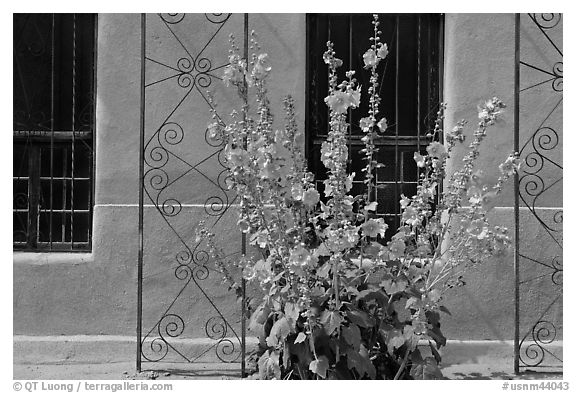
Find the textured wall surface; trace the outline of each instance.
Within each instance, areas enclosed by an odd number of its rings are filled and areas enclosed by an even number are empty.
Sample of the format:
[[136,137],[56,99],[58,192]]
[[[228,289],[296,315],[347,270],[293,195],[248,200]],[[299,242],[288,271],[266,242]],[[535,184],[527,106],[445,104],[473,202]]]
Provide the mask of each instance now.
[[[234,297],[212,272],[207,279],[201,270],[181,268],[179,274],[194,273],[198,284],[178,277],[176,269],[183,262],[177,257],[202,258],[195,251],[194,228],[202,218],[214,223],[220,215],[206,215],[211,205],[205,203],[209,195],[228,197],[219,187],[218,177],[222,168],[215,153],[219,149],[206,143],[204,132],[211,117],[202,92],[209,90],[214,93],[220,111],[224,114],[231,105],[238,105],[239,99],[217,79],[226,61],[229,33],[234,33],[241,47],[243,23],[242,15],[232,15],[204,49],[219,24],[204,28],[193,19],[205,21],[203,15],[190,15],[179,23],[164,23],[157,15],[148,15],[146,131],[147,155],[160,144],[169,150],[169,158],[164,166],[148,155],[148,170],[156,165],[168,174],[167,185],[154,190],[151,172],[147,178],[151,197],[146,196],[145,227],[144,333],[153,328],[164,313],[175,311],[186,323],[184,337],[203,337],[206,322],[217,315],[214,305],[228,318],[232,326],[239,326],[239,306]],[[136,288],[138,237],[138,178],[140,70],[140,15],[101,14],[99,18],[97,80],[96,183],[93,252],[88,256],[54,254],[49,256],[15,254],[14,277],[14,333],[34,335],[110,334],[133,335],[136,327]],[[449,104],[446,120],[448,128],[461,118],[468,118],[473,126],[476,120],[476,105],[492,96],[499,96],[509,107],[502,121],[490,130],[480,163],[492,177],[497,176],[497,166],[513,148],[513,88],[514,32],[512,15],[470,15],[448,14],[445,26],[444,101]],[[446,337],[454,339],[511,339],[513,335],[513,259],[511,254],[505,258],[487,262],[469,275],[466,286],[457,290],[447,303],[454,316],[443,318]],[[303,126],[305,66],[305,15],[250,14],[250,28],[256,30],[261,46],[270,54],[273,76],[270,87],[273,106],[278,106],[283,95],[290,93],[295,96],[299,111],[299,121]],[[541,239],[546,235],[538,226],[531,212],[523,208],[521,233],[528,253],[541,256],[558,253]],[[522,114],[521,140],[528,140],[543,113],[554,100],[536,91],[535,96],[527,96]],[[227,211],[217,223],[218,233],[230,253],[239,252],[240,240],[232,211]],[[513,228],[513,190],[510,182],[493,214],[497,222]],[[188,65],[178,61],[186,57],[186,50],[203,55],[211,64],[196,62],[196,88],[190,88],[179,76]],[[536,281],[526,287],[528,304],[539,309],[546,306],[546,298],[538,294],[549,291],[550,282]],[[544,216],[548,217],[562,207],[561,183],[538,202]],[[176,199],[183,208],[177,215],[164,214],[153,205],[178,208],[170,199]],[[172,135],[160,126],[167,120],[180,126]],[[526,46],[535,45],[530,32],[524,30]],[[556,305],[550,314],[561,321],[561,307]],[[562,162],[561,148],[554,150],[555,160]],[[549,172],[545,179],[553,179],[558,173]],[[275,113],[278,123],[283,119],[282,113]],[[202,69],[207,79],[201,82]],[[214,304],[206,303],[206,295]],[[544,60],[547,53],[538,53]],[[169,304],[177,298],[172,309]]]
[[[527,282],[521,285],[521,337],[530,332],[532,327],[539,319],[551,321],[556,325],[556,339],[562,338],[562,309],[561,288],[554,281],[561,283],[562,239],[562,112],[561,71],[555,75],[555,64],[563,58],[526,14],[521,15],[521,61],[549,72],[542,72],[523,64],[520,69],[520,126],[519,135],[521,155],[529,165],[524,165],[521,175],[520,228],[520,253],[529,258],[521,258],[521,280]],[[489,181],[495,182],[498,176],[498,166],[514,148],[514,14],[447,14],[446,19],[444,100],[448,105],[446,125],[449,130],[461,118],[470,120],[466,134],[469,139],[477,121],[476,106],[491,97],[497,96],[509,106],[499,122],[489,129],[477,166],[485,172]],[[468,274],[467,285],[456,290],[448,305],[454,316],[445,318],[445,325],[451,337],[483,339],[512,339],[514,334],[514,260],[512,249],[508,256],[488,261]],[[513,235],[514,225],[514,182],[508,182],[491,217],[494,223],[508,227]],[[545,32],[561,48],[562,42],[561,23],[558,28]],[[466,151],[462,149],[456,152],[450,172],[458,167],[457,161]],[[556,129],[557,133],[551,132],[548,128]]]

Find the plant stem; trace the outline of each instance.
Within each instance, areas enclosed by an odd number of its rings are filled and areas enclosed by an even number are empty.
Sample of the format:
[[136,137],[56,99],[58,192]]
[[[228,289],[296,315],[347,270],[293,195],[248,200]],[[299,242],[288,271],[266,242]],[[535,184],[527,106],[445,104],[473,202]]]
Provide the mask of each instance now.
[[398,380],[403,372],[406,366],[410,352],[407,348],[401,365],[394,378],[394,380]]

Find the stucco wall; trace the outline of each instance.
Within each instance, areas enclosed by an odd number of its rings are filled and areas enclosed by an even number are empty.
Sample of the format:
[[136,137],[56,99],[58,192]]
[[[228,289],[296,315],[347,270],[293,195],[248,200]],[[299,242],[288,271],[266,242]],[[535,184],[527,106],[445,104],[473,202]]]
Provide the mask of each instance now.
[[[96,164],[93,250],[91,254],[42,254],[16,253],[14,270],[14,333],[32,335],[65,335],[88,334],[134,335],[136,327],[136,289],[138,242],[138,195],[140,92],[140,14],[99,14],[98,26]],[[180,124],[184,132],[182,143],[172,146],[171,152],[183,158],[186,164],[173,158],[165,169],[172,180],[194,166],[175,186],[165,191],[182,204],[183,210],[175,217],[163,217],[146,195],[145,221],[143,326],[145,335],[166,311],[186,282],[175,277],[176,254],[195,244],[195,227],[202,218],[214,223],[214,217],[207,216],[204,204],[209,195],[223,195],[209,180],[216,181],[222,169],[215,156],[201,162],[218,150],[206,144],[204,132],[211,119],[206,103],[195,90],[168,120]],[[146,95],[146,141],[154,145],[154,133],[188,90],[178,85],[176,77],[157,84],[152,83],[170,75],[156,61],[175,67],[183,52],[182,43],[192,52],[201,50],[217,30],[202,56],[212,61],[212,83],[208,88],[214,95],[222,116],[226,116],[232,106],[240,103],[235,92],[227,88],[218,80],[227,61],[230,32],[236,36],[238,45],[243,46],[243,14],[232,15],[219,31],[220,24],[207,24],[204,14],[190,14],[178,25],[164,25],[158,15],[147,16],[147,48]],[[271,102],[278,107],[286,94],[292,94],[299,104],[298,124],[303,127],[305,43],[305,15],[249,14],[249,27],[257,32],[260,45],[268,53],[277,78],[269,83]],[[185,336],[204,337],[205,322],[217,314],[204,297],[203,291],[236,328],[240,319],[239,304],[213,272],[205,280],[201,271],[194,270],[201,289],[192,282],[187,285],[172,311],[186,320]],[[235,213],[231,210],[219,220],[216,230],[227,252],[239,252],[241,235],[235,230]],[[181,45],[167,27],[172,28],[182,41]],[[283,121],[283,113],[277,113],[278,122]]]
[[[488,98],[497,96],[508,105],[499,122],[489,129],[477,166],[486,173],[488,181],[495,182],[499,174],[498,166],[514,149],[514,14],[447,14],[445,21],[445,61],[444,100],[448,105],[446,116],[446,128],[451,129],[459,119],[468,119],[467,138],[471,140],[477,117],[476,107]],[[444,318],[449,337],[485,339],[512,339],[514,332],[514,289],[515,283],[513,249],[507,256],[487,261],[466,276],[466,287],[455,290],[447,304],[454,316]],[[545,165],[540,175],[544,184],[553,186],[537,198],[533,213],[521,200],[520,219],[520,254],[551,265],[555,256],[562,256],[562,251],[536,217],[558,230],[552,236],[562,242],[562,222],[555,222],[554,215],[562,211],[562,192],[562,170],[554,165]],[[557,339],[562,336],[562,304],[561,299],[546,312],[548,306],[562,290],[551,281],[553,270],[521,258],[521,280],[529,280],[521,288],[521,336],[540,318],[550,320],[557,326]],[[519,139],[524,159],[532,152],[532,137],[540,126],[550,126],[561,132],[557,147],[543,152],[547,158],[562,165],[562,115],[561,106],[548,118],[551,110],[561,97],[562,93],[554,90],[549,82],[520,93],[520,121]],[[552,68],[558,57],[554,49],[524,13],[521,20],[521,61],[547,70]],[[514,186],[512,181],[505,186],[491,217],[493,223],[507,227],[514,234]],[[526,65],[520,68],[520,90],[546,79]],[[450,172],[457,168],[466,148],[456,150]],[[533,201],[524,185],[531,178],[527,177],[521,182],[522,194],[528,202]],[[561,28],[547,33],[561,46]],[[529,172],[533,170],[525,165],[523,169]],[[544,275],[539,279],[528,279]]]
[[[16,255],[14,269],[14,333],[35,335],[86,334],[134,334],[136,323],[136,283],[138,240],[138,176],[140,69],[140,16],[133,14],[100,14],[98,24],[96,164],[93,252],[89,255]],[[221,191],[204,178],[217,178],[220,170],[215,156],[204,162],[216,149],[205,144],[204,131],[210,119],[205,102],[198,96],[185,102],[169,119],[182,125],[183,141],[171,150],[197,169],[186,172],[190,167],[172,157],[169,168],[171,179],[187,172],[173,192],[184,207],[177,217],[164,219],[146,198],[145,223],[144,329],[151,328],[176,296],[184,282],[174,276],[177,253],[194,244],[194,226],[206,216],[204,203],[208,193]],[[493,177],[497,166],[513,149],[513,15],[447,15],[445,22],[445,52],[444,99],[448,104],[446,123],[449,128],[462,117],[474,123],[476,105],[486,98],[496,95],[509,104],[509,109],[502,121],[491,130],[480,162]],[[446,337],[456,339],[511,339],[513,335],[513,267],[511,254],[507,258],[489,261],[468,276],[468,286],[456,291],[447,303],[454,317],[444,317]],[[274,75],[270,88],[273,105],[279,104],[282,96],[289,93],[295,96],[299,111],[299,123],[303,126],[305,66],[305,15],[250,14],[250,28],[257,31],[261,46],[270,54]],[[166,68],[148,60],[147,67],[146,139],[150,139],[186,92],[173,78],[164,83],[150,84],[167,76]],[[192,282],[179,298],[178,313],[187,320],[187,336],[204,336],[204,323],[215,311],[204,300],[201,292]],[[176,65],[183,48],[154,14],[148,17],[148,58]],[[239,307],[231,293],[212,276],[200,283],[220,309],[236,324],[239,319]],[[206,51],[206,57],[222,59],[226,57],[228,33],[233,32],[242,46],[242,15],[233,15]],[[231,211],[218,222],[219,233],[230,252],[238,252],[241,243]],[[494,220],[513,228],[513,192],[511,184],[505,190],[494,215]],[[547,252],[539,241],[543,233],[532,223],[530,213],[523,209],[526,224],[521,231],[534,255]],[[214,77],[210,86],[222,112],[239,100]],[[191,23],[183,45],[196,48],[211,30],[202,30]],[[533,109],[522,109],[523,119],[528,119],[521,131],[526,135],[537,118],[532,116]],[[561,188],[555,190],[543,206],[561,207]],[[528,293],[528,300],[539,307],[545,301],[533,287]],[[171,26],[178,35],[181,24]],[[561,308],[551,311],[559,317]]]

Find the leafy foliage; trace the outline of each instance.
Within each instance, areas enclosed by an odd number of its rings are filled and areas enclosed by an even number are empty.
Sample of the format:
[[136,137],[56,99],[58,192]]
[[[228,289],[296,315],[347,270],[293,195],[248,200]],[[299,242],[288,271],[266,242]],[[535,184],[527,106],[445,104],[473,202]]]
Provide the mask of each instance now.
[[[329,41],[324,59],[329,69],[329,95],[324,99],[330,111],[330,130],[321,150],[323,164],[329,170],[322,199],[314,184],[314,176],[306,170],[302,148],[304,135],[297,129],[293,99],[285,98],[286,126],[275,130],[266,88],[266,80],[271,70],[266,54],[257,54],[259,47],[253,35],[251,42],[252,56],[249,63],[238,55],[238,49],[232,36],[230,62],[224,73],[224,82],[236,87],[243,100],[242,110],[231,113],[232,121],[227,125],[214,113],[214,123],[208,127],[213,138],[224,141],[229,184],[240,196],[240,213],[238,225],[247,235],[259,255],[245,256],[234,266],[242,270],[245,278],[263,289],[262,300],[251,316],[249,329],[262,335],[258,374],[261,379],[441,379],[439,349],[447,343],[441,331],[440,312],[450,313],[441,303],[448,288],[462,284],[462,275],[466,268],[505,250],[510,241],[504,228],[491,226],[485,218],[503,184],[518,168],[518,160],[513,154],[500,166],[501,176],[495,185],[487,183],[480,172],[474,170],[480,144],[504,107],[496,97],[490,100],[479,109],[479,122],[461,168],[446,180],[446,163],[455,145],[464,142],[464,121],[448,132],[442,130],[443,104],[425,155],[416,152],[414,158],[421,172],[416,195],[401,198],[401,226],[388,243],[383,240],[388,226],[375,213],[377,202],[371,199],[375,185],[374,171],[381,166],[374,158],[376,139],[386,132],[387,120],[379,115],[378,77],[377,68],[388,52],[386,44],[380,42],[379,21],[374,16],[371,46],[364,55],[365,68],[371,75],[368,91],[370,102],[368,116],[361,119],[366,165],[362,170],[366,193],[355,197],[349,195],[355,174],[346,172],[348,159],[347,136],[349,126],[347,112],[359,107],[361,87],[357,85],[353,71],[346,72],[346,80],[338,81],[337,70],[342,64]],[[232,288],[238,288],[222,251],[207,228],[198,230],[198,241],[206,240],[211,253]],[[432,355],[425,358],[420,353],[420,343],[427,343]],[[255,92],[256,109],[249,106],[249,91]],[[438,184],[447,184],[441,199],[437,196]],[[435,142],[442,131],[447,144]]]

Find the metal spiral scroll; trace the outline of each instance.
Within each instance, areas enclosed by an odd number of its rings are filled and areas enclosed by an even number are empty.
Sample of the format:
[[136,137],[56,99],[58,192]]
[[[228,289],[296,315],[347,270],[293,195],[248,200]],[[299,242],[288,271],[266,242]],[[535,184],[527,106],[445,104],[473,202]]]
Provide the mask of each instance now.
[[[521,298],[516,306],[519,313],[524,285],[534,285],[534,288],[546,288],[546,292],[538,289],[538,299],[546,299],[546,306],[533,317],[523,336],[516,335],[517,345],[516,368],[556,367],[561,367],[562,360],[558,353],[558,346],[554,345],[561,333],[561,325],[555,324],[551,318],[555,309],[562,300],[563,270],[562,254],[563,210],[560,204],[556,211],[540,207],[550,205],[550,200],[561,187],[563,179],[563,168],[560,156],[562,145],[562,127],[557,125],[563,101],[563,56],[561,47],[554,40],[554,33],[561,33],[562,14],[528,14],[526,19],[528,23],[522,27],[522,33],[535,32],[530,41],[535,47],[533,59],[528,60],[523,45],[519,62],[520,76],[526,72],[529,77],[524,77],[524,85],[519,88],[520,97],[524,97],[527,93],[532,93],[532,100],[546,96],[543,101],[550,97],[553,103],[550,109],[542,111],[540,121],[520,147],[520,156],[523,161],[518,180],[520,204],[516,206],[517,212],[522,205],[530,212],[529,216],[547,234],[539,239],[543,251],[555,250],[542,255],[531,255],[520,238],[516,239],[518,250],[517,259],[523,270],[516,275],[516,284]],[[518,331],[525,328],[519,324],[524,317],[516,320]],[[529,224],[521,221],[518,214],[517,219],[520,228]],[[534,283],[538,280],[550,280],[540,283]],[[551,58],[543,58],[542,53],[546,54]],[[523,126],[520,118],[520,129]]]
[[[548,126],[542,126],[535,131],[521,150],[520,153],[523,158],[522,174],[520,178],[520,197],[524,203],[531,211],[538,221],[550,232],[558,232],[562,231],[562,220],[558,220],[558,214],[563,214],[557,212],[550,221],[540,215],[537,210],[538,202],[541,197],[552,188],[557,185],[561,185],[562,179],[562,165],[554,160],[549,153],[554,151],[559,145],[559,136],[556,130]],[[559,176],[551,182],[546,183],[542,173],[548,169],[559,169]]]
[[[520,197],[524,203],[530,210],[532,214],[558,244],[554,232],[562,232],[562,221],[557,219],[557,213],[551,220],[544,217],[537,210],[538,202],[554,187],[562,184],[562,163],[554,160],[554,153],[561,150],[560,132],[550,125],[550,120],[557,114],[562,104],[563,73],[562,50],[554,41],[550,33],[559,26],[562,19],[562,14],[528,14],[529,19],[541,34],[542,40],[546,46],[551,47],[552,52],[558,59],[550,59],[551,69],[547,70],[543,65],[528,61],[520,61],[523,70],[530,70],[545,78],[543,81],[539,78],[531,82],[519,91],[523,93],[551,81],[551,92],[560,93],[558,101],[549,112],[543,114],[543,120],[533,133],[526,141],[520,150],[520,154],[523,159],[523,164],[520,179]],[[545,172],[548,176],[551,172],[558,175],[552,179],[544,177]]]
[[562,18],[562,14],[556,13],[533,13],[529,15],[530,17],[539,28],[546,30],[551,29],[557,27],[560,22]]
[[[218,273],[202,242],[192,245],[188,244],[189,240],[179,233],[174,224],[176,218],[184,216],[183,204],[176,194],[176,184],[191,173],[203,177],[210,185],[214,192],[207,196],[203,206],[207,218],[211,218],[214,225],[221,219],[235,200],[229,193],[225,183],[228,175],[223,156],[223,138],[209,138],[205,128],[203,137],[209,150],[204,158],[194,157],[194,164],[184,156],[182,145],[198,128],[198,124],[176,121],[172,117],[194,94],[198,94],[201,102],[207,103],[206,111],[210,110],[218,116],[205,91],[219,75],[227,62],[226,37],[215,39],[232,14],[205,14],[192,17],[204,19],[202,23],[214,26],[215,31],[199,53],[192,53],[181,38],[184,22],[191,17],[184,14],[158,14],[160,25],[168,36],[187,53],[169,62],[143,55],[146,61],[176,72],[168,77],[145,83],[144,88],[164,86],[173,89],[175,83],[185,94],[151,136],[146,138],[143,158],[145,166],[143,182],[145,194],[179,245],[169,263],[179,290],[157,321],[144,335],[140,344],[143,359],[152,362],[167,361],[175,356],[186,362],[194,362],[212,351],[221,362],[236,362],[242,354],[239,336],[211,298],[205,285],[212,273]],[[176,311],[176,303],[188,301],[186,290],[192,288],[199,293],[192,301],[209,303],[211,313],[205,323],[203,334],[213,342],[208,348],[198,355],[192,356],[182,349],[182,338],[189,335],[184,318]],[[217,64],[204,54],[207,46],[216,42],[223,47],[223,64]],[[214,180],[200,169],[209,160],[216,161],[222,169]]]
[[556,338],[557,330],[555,326],[552,322],[545,320],[540,320],[532,327],[531,334],[531,341],[522,340],[520,346],[521,350],[520,355],[520,359],[524,366],[529,367],[539,367],[544,361],[547,354],[556,357],[552,352],[546,349],[546,345],[552,343]]

